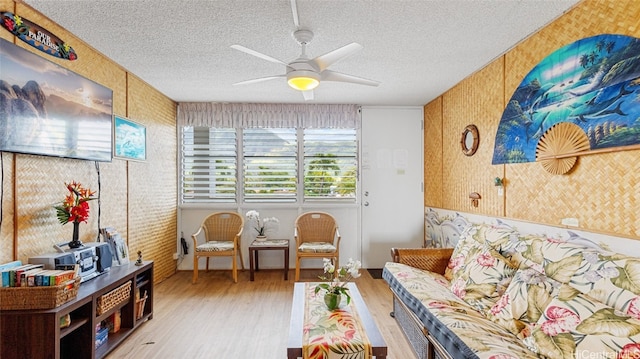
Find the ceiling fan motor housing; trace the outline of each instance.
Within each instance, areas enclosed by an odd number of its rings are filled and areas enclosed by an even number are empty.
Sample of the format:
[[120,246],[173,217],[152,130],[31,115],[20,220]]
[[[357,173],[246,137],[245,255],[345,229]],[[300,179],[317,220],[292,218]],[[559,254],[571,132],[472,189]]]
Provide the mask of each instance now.
[[319,84],[321,76],[319,71],[309,59],[304,57],[300,57],[287,65],[287,79],[289,86],[297,90],[306,91],[316,88]]

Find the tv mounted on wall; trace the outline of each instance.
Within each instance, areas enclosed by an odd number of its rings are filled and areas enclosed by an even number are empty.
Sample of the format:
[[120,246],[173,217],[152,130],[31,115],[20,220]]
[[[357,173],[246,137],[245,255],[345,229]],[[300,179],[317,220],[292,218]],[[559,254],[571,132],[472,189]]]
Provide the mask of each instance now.
[[0,151],[70,158],[108,162],[112,160],[112,126],[113,112],[112,108],[113,94],[112,90],[19,47],[6,40],[0,39]]

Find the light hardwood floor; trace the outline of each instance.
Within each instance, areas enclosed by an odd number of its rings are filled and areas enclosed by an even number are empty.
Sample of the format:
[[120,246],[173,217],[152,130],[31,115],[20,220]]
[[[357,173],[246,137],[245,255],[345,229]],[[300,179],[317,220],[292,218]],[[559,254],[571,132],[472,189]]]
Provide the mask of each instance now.
[[[289,274],[289,281],[284,281],[282,270],[262,270],[255,273],[255,282],[249,282],[249,270],[239,273],[238,284],[233,284],[230,271],[201,271],[197,285],[191,284],[192,272],[179,272],[155,286],[154,314],[153,319],[146,322],[106,358],[168,358],[257,359],[285,359],[294,282],[292,270]],[[362,269],[362,276],[355,281],[377,325],[387,344],[389,359],[406,359],[415,358],[413,351],[394,319],[389,316],[392,306],[392,295],[384,280],[372,278],[368,271]],[[302,270],[301,281],[318,281],[317,277],[322,270]]]

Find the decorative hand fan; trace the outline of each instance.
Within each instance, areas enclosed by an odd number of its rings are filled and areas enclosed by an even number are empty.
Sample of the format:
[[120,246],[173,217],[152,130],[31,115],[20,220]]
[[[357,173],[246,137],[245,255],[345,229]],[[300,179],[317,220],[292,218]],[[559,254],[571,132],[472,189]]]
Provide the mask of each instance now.
[[578,125],[568,122],[562,122],[551,127],[543,134],[538,142],[536,149],[536,161],[541,163],[544,169],[553,174],[564,174],[570,171],[577,161],[577,157],[582,151],[586,151],[590,149],[590,145],[588,137]]
[[[591,154],[607,149],[619,151],[625,146],[640,144],[637,134],[640,129],[640,108],[637,104],[637,90],[640,80],[640,38],[614,34],[602,34],[582,39],[558,49],[538,63],[523,79],[507,103],[496,133],[492,164],[517,163],[539,161],[539,139],[549,128],[558,123],[574,123],[589,135]],[[559,161],[555,165],[545,164],[553,167],[558,166],[572,168],[568,159]],[[600,133],[598,128],[609,129]],[[545,152],[547,156],[553,154]]]

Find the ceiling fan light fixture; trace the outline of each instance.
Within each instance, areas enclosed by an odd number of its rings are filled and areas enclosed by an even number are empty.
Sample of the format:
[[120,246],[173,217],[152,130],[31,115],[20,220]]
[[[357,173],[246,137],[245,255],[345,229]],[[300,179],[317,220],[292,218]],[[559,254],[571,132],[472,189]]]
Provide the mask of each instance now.
[[292,71],[287,75],[287,79],[289,86],[296,90],[303,91],[307,91],[315,89],[319,84],[320,78],[318,74],[310,71],[297,70],[299,71]]

